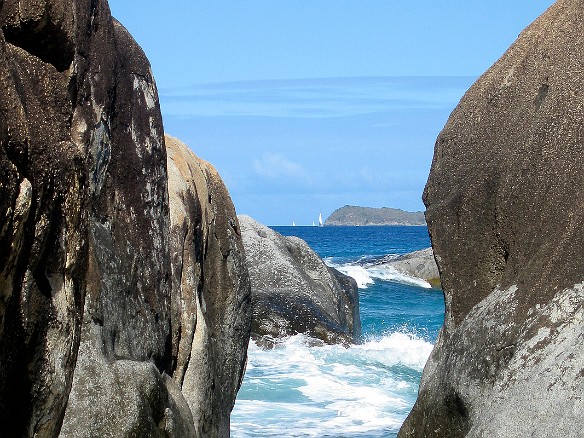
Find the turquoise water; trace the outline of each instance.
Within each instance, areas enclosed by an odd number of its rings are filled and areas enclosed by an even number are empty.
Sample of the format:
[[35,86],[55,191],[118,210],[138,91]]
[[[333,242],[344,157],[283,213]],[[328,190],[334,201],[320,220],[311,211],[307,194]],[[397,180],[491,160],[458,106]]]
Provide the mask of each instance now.
[[359,285],[360,306],[364,343],[348,348],[340,346],[313,346],[301,335],[290,338],[274,350],[263,350],[251,342],[246,373],[231,418],[232,437],[394,437],[415,401],[421,373],[443,321],[444,304],[442,292],[432,289],[422,280],[401,275],[380,265],[395,256],[430,246],[427,229],[423,227],[272,227],[283,235],[295,235],[305,240],[328,264],[354,277]]

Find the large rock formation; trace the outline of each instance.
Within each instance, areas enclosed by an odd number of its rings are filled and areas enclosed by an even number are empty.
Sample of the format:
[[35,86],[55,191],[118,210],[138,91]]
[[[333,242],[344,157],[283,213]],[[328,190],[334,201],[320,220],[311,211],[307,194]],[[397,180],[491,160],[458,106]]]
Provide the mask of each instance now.
[[250,288],[237,218],[225,186],[212,166],[196,157],[185,144],[166,135],[170,221],[169,239],[171,270],[170,320],[171,336],[168,340],[171,350],[171,366],[162,372],[148,361],[122,360],[109,361],[95,350],[97,336],[94,329],[82,340],[74,382],[61,435],[73,437],[103,435],[128,436],[229,437],[229,417],[243,376],[250,325]]
[[474,84],[458,105],[437,140],[433,164],[424,197],[427,208],[427,218],[446,298],[445,325],[423,374],[417,403],[401,429],[400,436],[443,437],[475,436],[480,437],[579,436],[584,426],[584,353],[584,307],[584,145],[584,73],[580,54],[584,53],[584,4],[579,0],[560,0],[523,32],[504,56]]
[[215,169],[208,163],[196,157],[187,146],[175,139],[166,135],[171,215],[171,227],[173,335],[173,380],[180,386],[193,414],[198,437],[228,436],[230,428],[229,416],[244,373],[247,347],[250,335],[251,308],[250,285],[238,220],[228,192]]
[[239,216],[252,290],[252,336],[258,338],[265,336],[272,338],[304,333],[328,343],[350,343],[359,342],[361,335],[361,325],[359,311],[358,290],[355,280],[326,265],[322,260],[303,240],[296,237],[285,237],[247,216]]
[[[209,192],[198,207],[188,198],[190,218],[183,224],[170,221],[165,145],[157,92],[147,59],[125,29],[111,17],[106,0],[0,1],[0,213],[3,219],[0,228],[0,419],[0,436],[197,436],[225,436],[228,413],[241,377],[249,328],[248,299],[249,289],[232,205],[217,177],[205,169],[208,187],[189,188],[190,193]],[[171,279],[178,263],[195,274],[196,293]],[[175,256],[180,239],[171,239],[171,228],[189,231],[198,244]],[[201,306],[197,319],[188,321],[182,306]],[[202,361],[207,366],[188,373]],[[198,405],[202,392],[208,400]],[[181,388],[190,391],[185,400]],[[205,372],[205,378],[193,377]]]

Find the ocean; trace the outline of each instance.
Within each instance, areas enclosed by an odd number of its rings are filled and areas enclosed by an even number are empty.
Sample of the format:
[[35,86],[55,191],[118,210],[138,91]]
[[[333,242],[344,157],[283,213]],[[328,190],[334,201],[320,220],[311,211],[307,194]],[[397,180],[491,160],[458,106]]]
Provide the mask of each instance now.
[[363,343],[347,348],[339,345],[315,346],[302,335],[292,336],[275,349],[265,350],[250,342],[246,373],[231,416],[231,435],[236,438],[267,437],[384,437],[394,437],[414,404],[422,371],[444,319],[444,302],[442,292],[429,287],[423,280],[408,277],[380,267],[380,263],[401,254],[430,247],[427,227],[384,226],[380,227],[272,227],[281,234],[298,236],[306,241],[328,264],[355,278],[359,286],[361,320],[363,329]]

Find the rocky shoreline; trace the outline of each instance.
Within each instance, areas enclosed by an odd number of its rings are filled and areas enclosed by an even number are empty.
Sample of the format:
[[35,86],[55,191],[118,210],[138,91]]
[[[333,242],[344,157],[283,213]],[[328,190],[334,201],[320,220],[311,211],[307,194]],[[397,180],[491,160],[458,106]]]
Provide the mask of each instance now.
[[[1,437],[228,437],[231,412],[245,370],[250,334],[268,344],[281,337],[304,333],[324,343],[358,344],[362,335],[356,281],[325,265],[303,240],[282,236],[247,217],[238,218],[228,192],[216,170],[177,139],[165,135],[156,86],[146,55],[123,26],[112,17],[106,0],[0,1],[0,279],[0,420]],[[405,255],[386,264],[399,272],[421,278],[444,290],[446,308],[444,325],[424,371],[416,404],[402,427],[399,437],[522,437],[577,436],[584,427],[584,336],[581,322],[584,318],[584,159],[583,100],[584,6],[576,0],[559,0],[522,33],[508,51],[467,91],[437,139],[431,172],[423,195],[427,214],[347,206],[332,214],[324,225],[428,225],[433,249]]]

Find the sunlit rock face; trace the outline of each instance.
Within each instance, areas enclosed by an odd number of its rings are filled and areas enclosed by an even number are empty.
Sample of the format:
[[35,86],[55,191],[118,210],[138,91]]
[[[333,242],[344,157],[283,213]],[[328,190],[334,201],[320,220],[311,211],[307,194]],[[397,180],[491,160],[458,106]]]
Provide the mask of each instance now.
[[358,342],[361,337],[361,327],[357,285],[355,280],[326,265],[322,259],[302,240],[296,237],[286,237],[263,225],[248,216],[242,215],[240,219],[247,263],[251,281],[253,309],[252,326],[252,336],[257,339],[271,339],[303,333],[328,343],[343,343],[348,344]]
[[501,59],[476,82],[459,103],[437,140],[431,173],[423,196],[427,207],[426,216],[446,298],[445,325],[424,372],[416,405],[401,429],[400,436],[441,437],[577,436],[583,425],[584,331],[582,327],[584,292],[584,208],[584,72],[581,67],[581,55],[584,50],[584,6],[581,1],[560,0],[526,29]]
[[246,265],[240,228],[233,204],[225,186],[213,166],[197,157],[185,144],[174,138],[166,136],[168,160],[169,195],[171,211],[171,247],[173,330],[173,379],[181,389],[193,415],[197,437],[229,437],[230,424],[229,418],[244,372],[251,320],[250,282]]
[[[241,379],[249,330],[248,283],[233,205],[218,176],[206,167],[205,188],[210,196],[202,204],[206,222],[190,232],[195,240],[203,242],[204,254],[184,261],[175,254],[165,143],[156,87],[147,58],[125,29],[111,17],[106,0],[0,1],[0,310],[0,419],[0,437],[106,436],[226,436],[230,410]],[[172,275],[179,261],[185,270],[200,271],[205,279],[194,294],[175,286]],[[202,299],[201,324],[184,327],[179,304],[190,293]],[[207,360],[206,380],[199,378],[186,385],[189,367],[177,359],[199,339],[205,340],[190,357],[192,369],[200,361]],[[212,400],[198,404],[201,392]],[[190,346],[181,336],[194,338]]]

